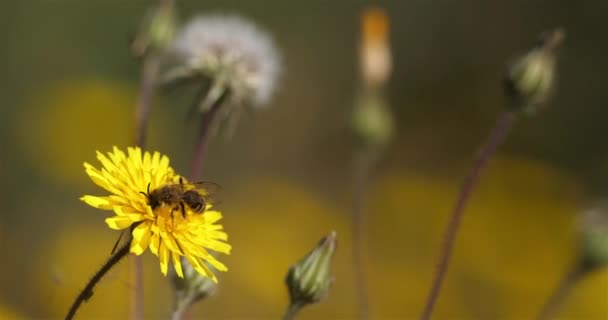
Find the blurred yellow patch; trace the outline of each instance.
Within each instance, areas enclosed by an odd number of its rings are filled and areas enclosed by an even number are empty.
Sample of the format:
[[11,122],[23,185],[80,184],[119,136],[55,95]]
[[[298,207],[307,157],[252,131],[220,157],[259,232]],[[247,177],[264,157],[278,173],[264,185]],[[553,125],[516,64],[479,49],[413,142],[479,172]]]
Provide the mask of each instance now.
[[225,215],[225,224],[229,225],[230,239],[234,249],[233,254],[225,259],[230,266],[230,272],[222,276],[220,289],[214,301],[201,307],[201,311],[217,318],[227,317],[268,319],[277,318],[283,313],[288,303],[287,287],[284,282],[289,267],[300,259],[316,245],[319,239],[333,229],[337,230],[338,238],[338,248],[334,261],[334,271],[338,280],[332,289],[329,300],[331,304],[325,303],[301,311],[310,317],[335,314],[332,310],[339,306],[339,310],[347,310],[353,298],[352,291],[344,290],[345,286],[350,288],[349,220],[332,205],[305,187],[283,180],[262,178],[244,182],[244,186],[238,189],[238,193],[222,206],[225,212],[232,212]]
[[[574,254],[576,219],[580,204],[578,183],[547,164],[519,158],[498,158],[493,161],[483,177],[467,209],[457,241],[451,266],[437,308],[437,318],[480,319],[529,319],[535,316],[547,296],[571,262]],[[378,183],[371,211],[370,227],[372,252],[370,264],[373,305],[378,317],[418,317],[429,288],[447,218],[453,206],[462,178],[446,179],[417,173],[389,174]],[[595,295],[588,295],[586,305],[596,305],[603,297]]]
[[34,97],[32,105],[22,109],[22,113],[16,124],[17,136],[23,140],[22,144],[32,161],[42,171],[59,180],[69,182],[84,181],[81,170],[83,160],[91,160],[95,150],[108,150],[114,145],[125,145],[132,142],[133,132],[135,93],[132,88],[113,83],[98,80],[76,79],[72,81],[59,83],[40,91],[41,95]]
[[[41,91],[39,96],[33,97],[31,105],[22,109],[15,122],[14,130],[31,162],[42,172],[53,178],[63,182],[84,184],[88,182],[81,172],[83,161],[94,161],[95,150],[110,150],[115,145],[120,146],[131,145],[134,140],[134,110],[137,92],[133,86],[93,79],[76,79],[55,84]],[[148,145],[159,145],[173,137],[166,133],[172,131],[176,122],[172,118],[168,121],[168,109],[160,108],[153,108],[148,131]],[[177,117],[183,116],[179,112]]]
[[[64,317],[74,299],[90,278],[110,255],[110,251],[119,233],[107,232],[107,229],[96,225],[92,227],[81,225],[69,225],[57,230],[56,236],[41,246],[40,251],[32,256],[30,284],[30,292],[35,293],[34,298],[45,313],[30,315],[36,318],[59,319]],[[94,295],[79,310],[75,318],[82,319],[126,319],[128,310],[130,283],[129,277],[130,255],[111,270],[94,289]],[[172,301],[172,293],[168,286],[167,279],[158,273],[158,262],[144,257],[145,269],[144,273],[145,305],[144,315],[148,318],[157,318],[159,314],[169,314]]]
[[0,319],[5,320],[12,320],[27,319],[7,306],[1,303],[0,304]]

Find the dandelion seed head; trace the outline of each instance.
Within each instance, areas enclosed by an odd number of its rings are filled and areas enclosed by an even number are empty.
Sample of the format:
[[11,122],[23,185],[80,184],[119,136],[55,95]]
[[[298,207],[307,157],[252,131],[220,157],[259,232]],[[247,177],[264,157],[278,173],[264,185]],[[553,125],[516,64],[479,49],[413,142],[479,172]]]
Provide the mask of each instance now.
[[172,52],[178,62],[182,64],[187,68],[205,73],[212,78],[221,75],[227,78],[229,89],[240,98],[248,100],[255,106],[262,106],[268,103],[276,88],[281,69],[281,58],[278,50],[269,34],[250,21],[239,16],[214,14],[198,16],[185,25],[176,37],[172,47]]

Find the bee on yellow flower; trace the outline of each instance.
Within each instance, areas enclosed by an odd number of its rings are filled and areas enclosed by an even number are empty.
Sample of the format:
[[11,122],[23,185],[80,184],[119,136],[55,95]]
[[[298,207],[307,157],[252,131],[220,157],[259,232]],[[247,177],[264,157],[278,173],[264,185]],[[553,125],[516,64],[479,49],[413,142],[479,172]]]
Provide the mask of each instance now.
[[[98,169],[88,163],[84,163],[85,170],[94,183],[111,193],[107,196],[84,195],[81,200],[95,208],[113,211],[115,215],[104,220],[111,229],[120,230],[132,228],[131,236],[130,252],[140,256],[148,249],[159,258],[161,272],[166,276],[169,263],[172,259],[176,275],[183,277],[182,265],[180,259],[182,255],[201,275],[207,276],[217,283],[217,279],[207,264],[220,271],[227,271],[226,266],[217,260],[209,251],[229,254],[232,248],[227,242],[227,236],[221,224],[216,224],[222,217],[221,212],[212,209],[212,204],[206,201],[204,190],[198,191],[198,184],[188,183],[186,179],[176,174],[169,164],[169,158],[157,152],[144,152],[139,148],[127,148],[127,153],[115,147],[107,155],[97,152],[97,159],[102,163],[102,168]],[[153,196],[177,186],[179,198],[161,199]]]

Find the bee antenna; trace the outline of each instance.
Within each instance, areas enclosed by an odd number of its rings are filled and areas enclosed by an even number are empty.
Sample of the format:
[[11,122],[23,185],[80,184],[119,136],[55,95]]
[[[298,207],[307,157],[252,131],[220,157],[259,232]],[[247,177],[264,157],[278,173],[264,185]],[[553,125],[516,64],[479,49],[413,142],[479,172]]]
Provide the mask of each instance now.
[[149,195],[150,191],[150,181],[147,186],[147,192]]

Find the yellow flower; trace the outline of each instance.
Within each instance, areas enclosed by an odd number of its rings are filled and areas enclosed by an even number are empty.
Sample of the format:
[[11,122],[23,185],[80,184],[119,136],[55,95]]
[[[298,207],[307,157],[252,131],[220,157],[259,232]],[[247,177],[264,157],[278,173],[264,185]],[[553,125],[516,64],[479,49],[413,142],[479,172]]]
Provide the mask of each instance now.
[[176,273],[179,277],[183,277],[180,256],[184,256],[199,273],[217,282],[217,279],[206,263],[221,271],[227,271],[225,265],[218,261],[208,250],[229,254],[232,247],[226,243],[227,235],[220,224],[214,224],[223,217],[220,211],[211,210],[209,203],[203,213],[193,212],[188,206],[184,206],[185,218],[180,209],[177,213],[172,205],[161,205],[152,210],[146,194],[149,186],[150,192],[167,184],[179,183],[181,177],[169,165],[169,158],[157,152],[143,154],[140,148],[127,148],[127,154],[115,147],[107,156],[97,151],[97,158],[102,164],[102,168],[98,169],[85,162],[84,167],[94,183],[110,192],[110,196],[83,196],[81,200],[98,209],[113,210],[116,215],[105,220],[111,229],[120,230],[129,228],[136,224],[132,231],[130,252],[139,256],[149,248],[152,253],[159,257],[161,272],[166,276],[170,259],[172,259]]

